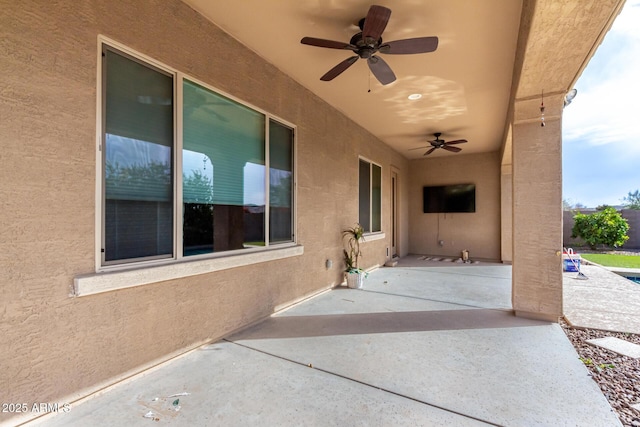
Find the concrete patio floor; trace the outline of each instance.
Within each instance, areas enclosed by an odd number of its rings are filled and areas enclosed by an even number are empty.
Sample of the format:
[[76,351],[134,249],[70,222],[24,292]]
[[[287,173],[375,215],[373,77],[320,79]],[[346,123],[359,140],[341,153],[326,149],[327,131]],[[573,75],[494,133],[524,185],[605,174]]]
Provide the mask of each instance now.
[[621,424],[558,324],[515,318],[510,311],[511,266],[496,264],[467,265],[421,261],[418,257],[406,257],[395,268],[380,268],[369,275],[362,290],[339,288],[309,299],[223,340],[199,348],[71,407],[70,411],[38,420],[31,425],[62,426],[138,426],[158,425],[189,426],[467,426],[495,425],[514,426],[615,426]]

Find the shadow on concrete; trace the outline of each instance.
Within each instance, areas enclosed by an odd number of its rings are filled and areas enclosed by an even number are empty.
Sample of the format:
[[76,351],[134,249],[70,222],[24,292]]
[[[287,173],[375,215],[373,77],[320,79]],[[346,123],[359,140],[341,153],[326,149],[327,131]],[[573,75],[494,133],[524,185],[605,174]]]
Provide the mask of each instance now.
[[504,310],[478,309],[464,310],[425,311],[370,313],[272,317],[261,323],[228,338],[228,341],[259,339],[314,337],[344,335],[387,333],[461,330],[507,328],[513,328],[545,325],[550,323],[516,317],[512,312]]

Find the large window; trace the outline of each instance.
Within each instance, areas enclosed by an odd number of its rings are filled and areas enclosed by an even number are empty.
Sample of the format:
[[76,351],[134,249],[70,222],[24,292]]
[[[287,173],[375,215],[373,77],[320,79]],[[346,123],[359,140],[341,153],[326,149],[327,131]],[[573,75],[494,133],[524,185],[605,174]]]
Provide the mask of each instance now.
[[173,76],[108,49],[103,51],[104,105],[103,195],[104,199],[103,226],[103,251],[105,264],[124,260],[173,256],[173,165],[174,142],[173,117]]
[[359,221],[366,232],[381,232],[381,167],[363,159],[359,159]]
[[184,255],[218,252],[244,248],[245,244],[265,246],[265,208],[266,204],[265,181],[265,119],[264,115],[186,80],[183,84],[184,103],[183,110],[183,165]]
[[276,243],[293,242],[293,165],[294,129],[269,116],[186,78],[179,73],[163,70],[103,44],[103,204],[102,265],[167,258],[177,258],[253,248],[264,248]]

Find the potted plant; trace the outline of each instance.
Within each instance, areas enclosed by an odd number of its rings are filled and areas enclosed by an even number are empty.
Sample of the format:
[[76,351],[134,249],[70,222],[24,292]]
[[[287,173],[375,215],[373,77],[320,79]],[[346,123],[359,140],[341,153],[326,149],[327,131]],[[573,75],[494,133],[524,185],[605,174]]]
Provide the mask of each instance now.
[[347,242],[347,249],[343,250],[346,267],[345,273],[348,287],[358,289],[362,288],[366,272],[358,267],[359,258],[362,254],[360,248],[360,240],[364,240],[363,236],[364,230],[360,224],[355,224],[355,226],[342,231],[343,239],[346,238]]

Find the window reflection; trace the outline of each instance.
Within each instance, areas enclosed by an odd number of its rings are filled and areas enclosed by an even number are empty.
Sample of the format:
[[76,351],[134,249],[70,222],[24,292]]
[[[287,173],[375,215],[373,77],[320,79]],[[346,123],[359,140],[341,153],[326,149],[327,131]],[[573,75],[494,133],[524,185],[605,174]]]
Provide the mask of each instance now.
[[183,150],[183,213],[184,225],[183,230],[186,254],[190,255],[213,252],[213,166],[211,160],[207,155],[189,150]]
[[104,225],[103,244],[104,262],[157,257],[169,257],[173,255],[173,173],[172,169],[173,143],[173,77],[105,47],[103,52],[105,57],[104,66],[105,89],[104,108],[105,119],[103,162],[104,184]]
[[[187,180],[183,188],[184,198],[183,251],[185,255],[191,255],[241,249],[251,246],[265,246],[264,208],[266,203],[265,190],[265,116],[194,83],[184,80],[184,104],[183,157],[187,159],[194,155],[204,160],[202,173],[199,177],[201,184],[210,184],[209,198],[198,200],[188,197]],[[182,176],[188,177],[192,176],[185,159]],[[210,175],[203,173],[210,164]]]
[[293,218],[293,189],[292,185],[293,177],[293,130],[271,119],[269,129],[270,164],[269,177],[270,221],[269,226],[271,243],[286,242],[293,241],[293,232],[292,228]]

